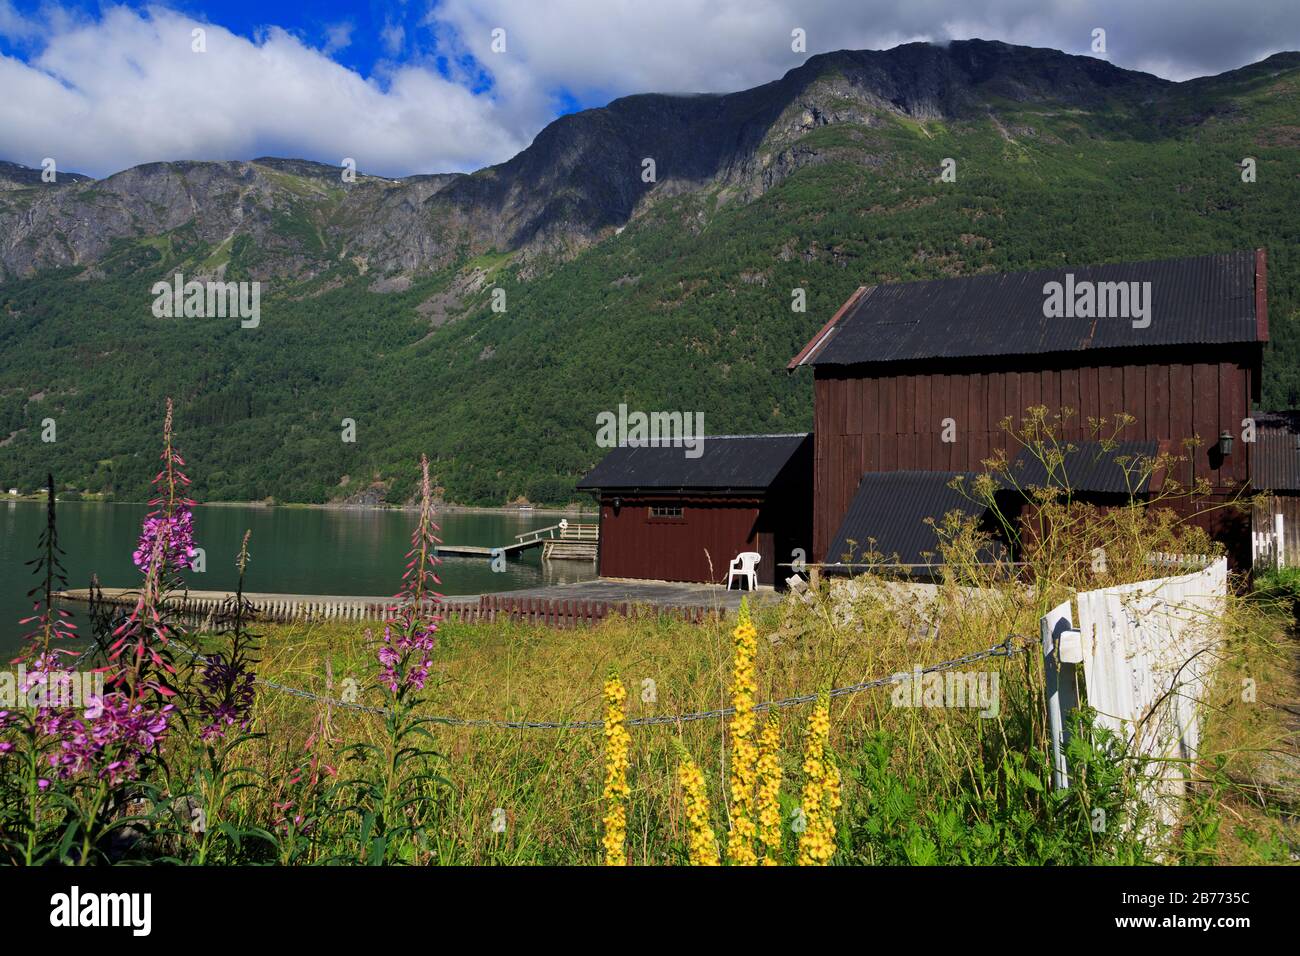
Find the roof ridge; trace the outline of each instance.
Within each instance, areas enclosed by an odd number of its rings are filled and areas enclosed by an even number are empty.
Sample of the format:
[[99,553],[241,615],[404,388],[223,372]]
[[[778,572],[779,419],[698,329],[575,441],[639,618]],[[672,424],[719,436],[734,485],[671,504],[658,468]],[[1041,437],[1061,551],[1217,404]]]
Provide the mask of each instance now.
[[767,438],[806,437],[812,432],[799,432],[795,433],[770,433],[736,434],[709,435],[701,436],[704,440],[724,438],[726,439],[745,438]]
[[1115,349],[1144,349],[1186,345],[1198,347],[1266,343],[1266,259],[1262,250],[1235,249],[1188,256],[1074,264],[885,283],[859,288],[787,366],[839,366],[1038,355],[1073,355]]
[[683,441],[687,439],[694,441],[707,441],[723,439],[752,439],[789,438],[805,438],[812,434],[810,431],[800,433],[778,433],[732,434],[693,436],[683,436],[655,439],[633,440],[625,439],[613,447],[626,448],[671,448],[679,451]]
[[1055,273],[1075,269],[1094,269],[1125,266],[1141,266],[1188,262],[1195,260],[1239,255],[1254,257],[1256,249],[1231,249],[1214,252],[1159,258],[1133,259],[1099,262],[1074,262],[1048,266],[987,272],[977,272],[961,275],[921,278],[875,283],[869,289],[886,289],[903,286],[937,282],[953,282]]

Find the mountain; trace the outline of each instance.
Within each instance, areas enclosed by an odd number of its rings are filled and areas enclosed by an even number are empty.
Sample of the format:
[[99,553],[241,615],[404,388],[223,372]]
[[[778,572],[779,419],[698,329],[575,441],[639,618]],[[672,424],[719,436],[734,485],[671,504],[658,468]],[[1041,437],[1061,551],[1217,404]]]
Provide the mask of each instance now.
[[28,167],[21,164],[0,160],[0,191],[26,189],[33,187],[67,185],[92,181],[91,177],[73,172],[63,172],[54,168],[50,170],[54,177],[52,182],[47,183],[44,178],[45,170]]
[[[427,449],[448,498],[479,503],[568,500],[574,480],[597,460],[595,414],[618,406],[703,412],[709,432],[798,430],[810,426],[810,383],[782,372],[785,362],[855,286],[864,283],[1268,246],[1272,345],[1265,403],[1284,406],[1300,401],[1294,211],[1300,188],[1294,161],[1300,136],[1300,54],[1286,53],[1220,76],[1179,83],[1054,51],[977,40],[817,55],[776,81],[731,95],[634,95],[553,121],[514,159],[476,172],[386,179],[297,159],[145,164],[96,181],[62,174],[56,188],[0,170],[0,484],[30,486],[51,466],[69,488],[138,497],[148,479],[160,400],[172,393],[200,498],[315,500],[408,496],[411,457]],[[154,319],[152,285],[179,272],[190,278],[262,283],[261,324],[249,330],[233,319]],[[945,158],[956,160],[956,182],[942,182],[938,171]],[[43,419],[57,420],[58,441],[40,442]],[[1257,182],[1242,182],[1241,161],[1257,159]],[[793,289],[805,290],[807,311],[791,311]],[[356,422],[356,443],[339,439],[346,418]]]
[[[529,147],[508,162],[468,175],[417,176],[394,181],[359,174],[355,183],[343,183],[339,168],[305,161],[265,158],[249,162],[153,163],[95,181],[80,177],[79,189],[26,193],[0,209],[1,277],[26,276],[43,269],[93,264],[103,258],[115,241],[189,228],[200,242],[219,243],[238,233],[274,250],[249,273],[261,279],[315,276],[345,255],[362,256],[369,267],[388,273],[434,268],[454,262],[465,250],[566,251],[584,248],[623,226],[649,198],[720,185],[752,200],[799,168],[824,159],[824,152],[799,145],[806,132],[826,125],[875,127],[901,117],[923,122],[968,119],[988,114],[993,103],[1053,102],[1057,107],[1090,110],[1136,109],[1164,97],[1176,85],[1092,59],[981,41],[965,41],[944,48],[916,43],[884,51],[846,51],[814,57],[776,82],[735,94],[683,96],[649,94],[620,98],[607,106],[562,117],[546,127]],[[656,160],[656,183],[644,182],[640,172],[644,158]],[[310,222],[311,235],[293,234],[285,219]]]

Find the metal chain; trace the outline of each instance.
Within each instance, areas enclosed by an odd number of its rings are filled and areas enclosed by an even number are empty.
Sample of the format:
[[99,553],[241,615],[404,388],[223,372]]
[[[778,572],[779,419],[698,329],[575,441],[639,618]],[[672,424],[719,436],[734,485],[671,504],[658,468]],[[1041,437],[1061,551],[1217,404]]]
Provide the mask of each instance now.
[[[1003,641],[985,650],[975,652],[914,671],[897,673],[890,676],[830,690],[829,697],[842,697],[909,680],[917,673],[924,674],[937,673],[993,657],[1010,657],[1025,650],[1027,640],[1011,634]],[[557,730],[603,729],[604,722],[596,720],[567,722],[515,721],[434,716],[423,719],[448,726],[472,728]],[[389,713],[387,708],[367,706],[328,697],[255,677],[256,684],[294,696],[354,711],[384,715]],[[676,724],[732,716],[735,712],[733,706],[710,711],[632,719],[625,723],[630,727]],[[754,710],[758,712],[795,706],[816,701],[819,694],[804,694],[756,704]],[[174,639],[172,643],[178,644],[197,660],[207,662],[202,655]]]

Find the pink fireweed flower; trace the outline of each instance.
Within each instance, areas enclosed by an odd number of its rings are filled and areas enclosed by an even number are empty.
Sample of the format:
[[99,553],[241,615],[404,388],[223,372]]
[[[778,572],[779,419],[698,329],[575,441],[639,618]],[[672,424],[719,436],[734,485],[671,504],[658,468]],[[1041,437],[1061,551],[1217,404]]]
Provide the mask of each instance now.
[[[185,462],[173,447],[173,402],[168,397],[164,425],[163,448],[160,457],[165,465],[154,478],[155,497],[148,502],[156,508],[145,517],[139,543],[133,555],[134,564],[147,574],[188,568],[195,554],[192,512],[194,502],[180,493],[191,481],[181,470]],[[160,549],[157,545],[160,539],[164,545]]]
[[64,730],[74,701],[74,675],[72,671],[60,666],[56,654],[52,652],[36,657],[24,667],[23,676],[16,688],[19,699],[36,710],[33,725],[39,734],[58,737]]
[[434,521],[433,497],[427,456],[422,456],[419,517],[413,533],[401,590],[396,596],[398,603],[388,609],[380,648],[377,653],[380,682],[395,694],[406,689],[422,690],[427,680],[437,642],[438,616],[434,610],[442,596],[433,588],[441,584],[435,570],[439,560],[436,555],[438,525]]
[[161,535],[164,543],[160,555],[164,562],[164,569],[183,570],[189,568],[196,554],[193,536],[192,515],[183,504],[178,504],[178,510],[170,516],[156,516],[152,514],[144,520],[138,545],[132,556],[133,563],[142,570],[148,572],[151,568],[156,542]]
[[113,631],[108,650],[108,684],[117,690],[125,690],[134,702],[150,691],[169,698],[175,694],[168,682],[175,669],[168,659],[167,646],[174,627],[161,614],[162,603],[168,589],[169,572],[186,567],[195,552],[191,508],[194,503],[180,493],[191,481],[180,469],[185,463],[173,445],[173,402],[167,398],[163,433],[162,468],[152,481],[157,495],[149,503],[156,507],[144,519],[140,541],[132,560],[145,573],[136,605],[126,620]]
[[58,666],[58,661],[54,653],[39,655],[24,667],[22,678],[17,684],[17,693],[39,701],[61,701],[70,702],[73,672]]
[[[431,655],[437,644],[436,637],[437,625],[431,620],[421,622],[417,620],[412,624],[413,633],[403,632],[394,640],[392,626],[385,626],[382,644],[377,655],[381,666],[379,677],[381,682],[395,693],[403,684],[418,690],[423,689],[433,662]],[[398,670],[404,671],[404,677]]]
[[[125,621],[112,631],[108,648],[105,682],[113,691],[88,701],[85,711],[63,708],[38,716],[38,726],[56,739],[56,748],[47,758],[57,777],[90,776],[113,785],[140,777],[146,758],[158,755],[169,729],[173,705],[164,702],[176,694],[166,682],[175,671],[166,654],[172,627],[161,614],[169,572],[186,565],[194,552],[191,507],[193,503],[179,493],[190,481],[179,469],[184,463],[172,445],[173,405],[168,398],[164,429],[163,468],[153,482],[158,495],[149,503],[156,507],[143,522],[141,540],[132,560],[145,572],[136,605]],[[47,674],[46,680],[59,680],[58,674]]]
[[58,751],[49,755],[50,766],[60,778],[66,779],[85,773],[90,773],[114,786],[125,780],[137,779],[142,761],[147,757],[158,754],[169,727],[169,716],[174,707],[169,704],[156,709],[139,702],[134,703],[123,693],[110,693],[99,702],[100,716],[90,719],[67,712]]

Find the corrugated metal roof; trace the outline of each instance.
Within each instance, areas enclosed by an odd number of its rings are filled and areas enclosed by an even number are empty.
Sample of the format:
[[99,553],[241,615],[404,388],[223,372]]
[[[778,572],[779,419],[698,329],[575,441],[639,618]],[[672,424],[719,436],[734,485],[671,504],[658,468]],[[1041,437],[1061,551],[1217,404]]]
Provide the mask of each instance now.
[[1300,411],[1281,412],[1256,412],[1251,416],[1256,422],[1256,440],[1252,450],[1251,484],[1258,491],[1300,492]]
[[[1236,252],[1166,260],[1074,267],[873,286],[857,292],[841,318],[801,351],[793,365],[841,365],[921,359],[1042,354],[1101,349],[1262,341],[1267,336],[1256,315],[1255,279],[1257,259],[1255,251]],[[1081,282],[1106,283],[1150,282],[1149,327],[1135,328],[1131,317],[1045,317],[1046,283],[1066,283],[1069,274],[1077,291]]]
[[938,539],[934,527],[926,522],[927,517],[940,524],[945,515],[954,510],[981,520],[987,509],[950,485],[959,474],[969,483],[975,476],[964,473],[921,471],[895,471],[865,474],[825,557],[826,563],[852,562],[862,562],[862,554],[872,551],[882,554],[886,563],[941,565]]
[[1154,460],[1158,452],[1158,441],[1108,441],[1109,449],[1098,441],[1080,441],[1067,443],[1061,447],[1062,461],[1048,473],[1048,469],[1038,455],[1028,449],[1022,449],[1010,466],[1010,476],[1018,487],[1067,487],[1076,492],[1112,494],[1129,494],[1132,481],[1132,494],[1142,494],[1147,491],[1151,476],[1140,464],[1140,459]]
[[702,455],[688,459],[685,448],[666,446],[623,446],[612,449],[600,463],[576,485],[580,489],[731,490],[763,490],[769,487],[802,446],[811,444],[811,435],[805,433],[784,435],[707,436],[702,439]]

